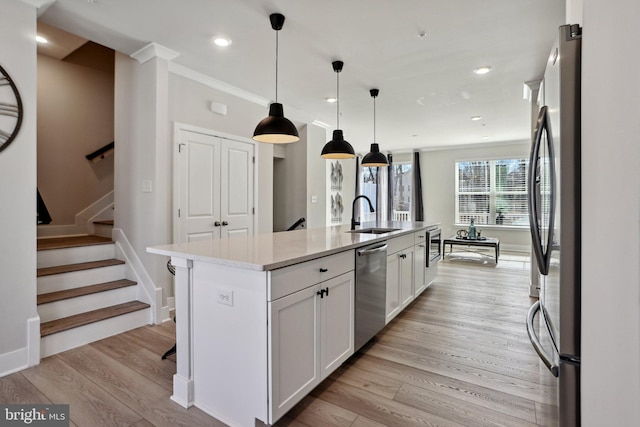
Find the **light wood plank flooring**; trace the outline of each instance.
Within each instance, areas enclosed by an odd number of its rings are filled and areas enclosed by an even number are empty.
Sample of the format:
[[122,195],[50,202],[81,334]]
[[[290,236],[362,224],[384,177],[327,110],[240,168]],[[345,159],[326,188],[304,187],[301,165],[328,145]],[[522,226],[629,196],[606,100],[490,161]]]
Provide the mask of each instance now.
[[[435,283],[369,343],[278,422],[277,426],[370,426],[553,426],[557,425],[556,392],[555,381],[540,362],[528,341],[525,325],[526,312],[532,302],[528,295],[529,257],[506,253],[501,255],[498,265],[449,256],[439,264],[440,273]],[[187,410],[170,400],[172,376],[175,370],[175,355],[161,361],[160,356],[173,345],[175,330],[173,322],[144,327],[43,359],[40,365],[0,379],[0,403],[69,403],[72,426],[220,426],[224,425],[195,407]]]

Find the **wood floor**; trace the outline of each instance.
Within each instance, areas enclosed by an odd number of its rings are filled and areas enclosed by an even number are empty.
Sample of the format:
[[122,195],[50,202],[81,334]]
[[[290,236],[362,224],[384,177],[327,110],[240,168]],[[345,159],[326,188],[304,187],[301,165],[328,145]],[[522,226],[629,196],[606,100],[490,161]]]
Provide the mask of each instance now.
[[[434,284],[369,343],[278,422],[277,426],[349,426],[353,427],[376,426],[557,426],[556,390],[553,378],[539,361],[528,340],[525,324],[526,313],[532,302],[528,296],[528,257],[502,253],[498,266],[491,262],[466,261],[464,256],[439,262],[440,273]],[[172,376],[175,370],[175,355],[161,361],[160,356],[174,344],[174,322],[148,326],[43,359],[40,365],[0,379],[0,403],[69,403],[72,426],[219,426],[224,425],[196,408],[185,409],[170,400]]]

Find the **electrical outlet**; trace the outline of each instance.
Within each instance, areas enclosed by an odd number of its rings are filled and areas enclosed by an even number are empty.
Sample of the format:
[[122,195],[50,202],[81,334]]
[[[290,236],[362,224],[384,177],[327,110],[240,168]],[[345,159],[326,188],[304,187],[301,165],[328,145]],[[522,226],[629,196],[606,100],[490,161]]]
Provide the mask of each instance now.
[[230,305],[228,306],[233,306],[233,291],[228,289],[218,288],[217,293],[217,301],[219,304]]

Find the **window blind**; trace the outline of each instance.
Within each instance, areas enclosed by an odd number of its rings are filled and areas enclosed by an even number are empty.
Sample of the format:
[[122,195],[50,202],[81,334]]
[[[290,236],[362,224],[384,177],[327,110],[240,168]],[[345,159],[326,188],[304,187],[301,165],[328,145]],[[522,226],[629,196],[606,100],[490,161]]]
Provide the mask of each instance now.
[[527,182],[528,174],[528,159],[499,159],[497,160],[489,160],[456,162],[456,200],[455,219],[456,223],[468,224],[473,217],[475,224],[506,225],[524,226],[528,224]]

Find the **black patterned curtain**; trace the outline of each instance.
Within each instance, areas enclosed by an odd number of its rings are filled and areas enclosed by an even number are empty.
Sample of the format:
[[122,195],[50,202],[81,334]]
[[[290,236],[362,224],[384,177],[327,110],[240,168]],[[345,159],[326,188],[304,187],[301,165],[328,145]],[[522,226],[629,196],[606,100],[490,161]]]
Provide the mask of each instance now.
[[[361,181],[360,160],[361,160],[360,156],[356,156],[355,185],[355,193],[354,197],[360,195],[362,190],[361,187]],[[360,207],[361,203],[357,202],[355,205],[353,214],[355,219],[360,217]]]
[[388,161],[386,187],[386,191],[387,195],[386,200],[387,200],[386,207],[386,220],[393,220],[393,167],[392,154],[390,153],[387,155]]
[[412,174],[412,178],[413,200],[412,206],[413,214],[413,221],[424,221],[424,216],[423,197],[421,180],[420,159],[420,152],[413,152]]

